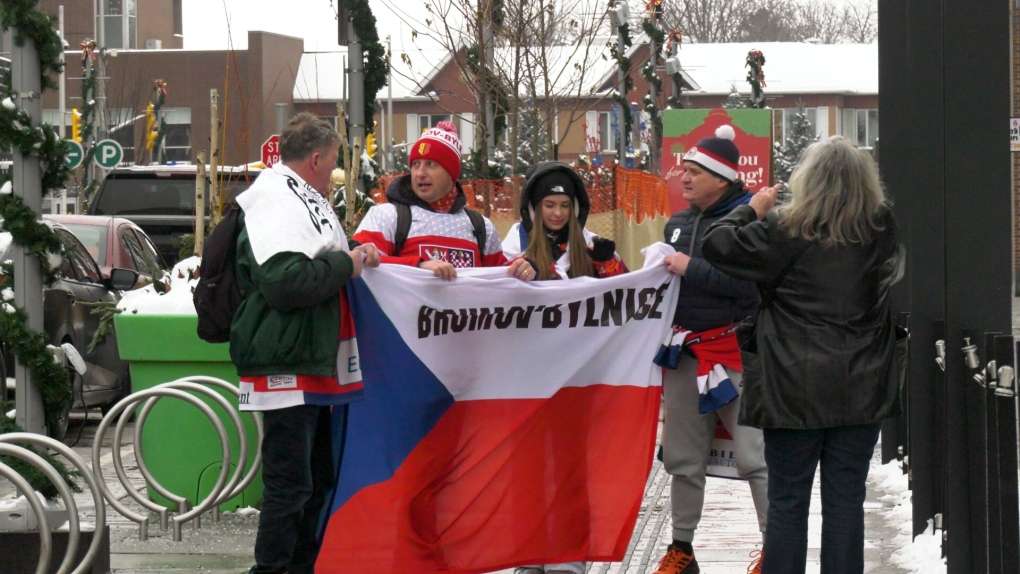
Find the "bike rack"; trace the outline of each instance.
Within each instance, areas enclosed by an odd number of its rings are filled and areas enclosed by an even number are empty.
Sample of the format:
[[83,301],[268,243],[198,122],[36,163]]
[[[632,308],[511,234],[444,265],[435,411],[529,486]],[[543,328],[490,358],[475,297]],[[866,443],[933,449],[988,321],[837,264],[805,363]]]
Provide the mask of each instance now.
[[[139,539],[148,540],[148,516],[130,510],[112,496],[103,479],[99,461],[103,440],[113,420],[129,409],[144,402],[136,420],[134,449],[137,463],[150,488],[174,503],[179,514],[169,519],[170,508],[151,501],[130,487],[120,454],[126,418],[122,416],[116,425],[113,437],[113,463],[118,479],[130,496],[146,509],[159,514],[161,530],[166,530],[172,520],[173,541],[182,541],[182,525],[192,520],[194,528],[200,528],[200,515],[212,508],[215,522],[219,520],[219,504],[236,496],[253,481],[261,465],[261,453],[257,454],[248,473],[241,476],[247,461],[247,438],[243,424],[235,408],[210,386],[226,389],[235,395],[239,394],[238,388],[226,381],[207,376],[191,376],[166,383],[129,395],[116,404],[101,422],[94,439],[93,454],[93,465],[107,499],[115,510],[125,517],[139,524]],[[198,505],[189,509],[187,498],[168,491],[151,474],[145,464],[141,438],[146,418],[158,400],[165,397],[177,398],[194,406],[210,420],[219,436],[223,462],[218,476],[209,495]],[[229,468],[233,462],[226,428],[213,410],[196,396],[185,391],[206,396],[226,411],[238,434],[240,452],[234,474],[228,481]],[[257,413],[251,413],[256,429],[259,446],[263,436],[262,420]]]
[[[104,498],[95,477],[83,459],[69,447],[49,437],[30,433],[19,432],[0,435],[0,454],[16,457],[35,467],[46,475],[58,490],[68,512],[69,539],[65,554],[57,572],[61,574],[81,574],[88,571],[99,552],[106,521]],[[65,458],[81,473],[89,488],[96,508],[96,531],[89,549],[77,567],[70,570],[77,555],[81,532],[81,526],[76,505],[71,490],[57,472],[46,460],[30,449],[20,446],[21,443],[53,450]],[[0,475],[10,480],[26,498],[38,521],[41,541],[39,560],[36,573],[41,574],[47,572],[53,549],[51,531],[45,511],[28,482],[8,466],[0,463]]]

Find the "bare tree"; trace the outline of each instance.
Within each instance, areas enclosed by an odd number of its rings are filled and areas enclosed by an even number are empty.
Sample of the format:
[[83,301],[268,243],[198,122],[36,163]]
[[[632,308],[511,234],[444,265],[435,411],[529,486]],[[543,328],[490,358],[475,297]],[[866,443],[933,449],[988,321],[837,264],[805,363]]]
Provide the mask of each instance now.
[[665,21],[673,23],[692,41],[702,43],[734,42],[801,41],[816,39],[824,43],[850,42],[863,43],[873,42],[877,35],[877,12],[875,0],[855,0],[841,8],[826,0],[667,0],[663,4],[665,11]]
[[842,12],[835,5],[828,3],[806,2],[799,5],[797,10],[799,21],[806,39],[816,39],[824,44],[831,44],[838,43],[845,33],[844,26],[845,19]]
[[862,43],[869,43],[876,40],[878,31],[877,8],[873,0],[855,0],[846,4],[844,8],[844,21],[845,35],[851,42]]

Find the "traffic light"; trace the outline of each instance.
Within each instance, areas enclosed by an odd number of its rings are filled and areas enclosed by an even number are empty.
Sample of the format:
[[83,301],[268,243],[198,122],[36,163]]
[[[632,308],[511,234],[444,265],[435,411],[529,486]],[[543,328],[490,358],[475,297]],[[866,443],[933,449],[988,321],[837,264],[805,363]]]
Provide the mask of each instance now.
[[81,122],[82,114],[76,109],[71,109],[71,139],[77,142],[81,143]]
[[145,126],[146,140],[146,150],[151,152],[153,149],[155,140],[158,134],[155,124],[156,118],[154,111],[154,105],[150,102],[147,106],[145,112],[146,128]]
[[377,145],[375,141],[374,133],[370,133],[366,136],[365,145],[365,150],[369,158],[374,158],[376,153]]

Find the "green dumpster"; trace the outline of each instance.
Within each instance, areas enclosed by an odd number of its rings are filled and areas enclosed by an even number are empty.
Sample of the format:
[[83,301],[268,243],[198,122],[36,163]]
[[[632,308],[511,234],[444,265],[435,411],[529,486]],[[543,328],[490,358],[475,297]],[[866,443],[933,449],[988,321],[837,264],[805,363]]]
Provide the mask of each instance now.
[[[143,390],[187,376],[202,375],[219,378],[237,384],[238,380],[235,369],[229,358],[228,344],[209,344],[196,336],[197,317],[193,315],[163,315],[120,313],[114,318],[120,357],[129,363],[133,392]],[[222,456],[219,439],[215,429],[206,416],[189,404],[173,398],[164,398],[159,400],[146,419],[141,439],[145,462],[155,480],[171,492],[187,498],[193,507],[210,493],[221,468]],[[261,504],[263,486],[260,472],[251,484],[239,495],[220,505],[220,510],[231,511],[241,507],[257,507]],[[218,413],[229,435],[233,462],[231,472],[237,460],[239,445],[235,426],[221,408],[206,397],[197,395]],[[257,452],[257,434],[250,415],[246,413],[240,415],[247,431],[248,455],[245,473],[249,470]],[[150,499],[165,506],[171,503],[150,488],[148,495]],[[237,397],[224,390],[217,389],[236,409]]]

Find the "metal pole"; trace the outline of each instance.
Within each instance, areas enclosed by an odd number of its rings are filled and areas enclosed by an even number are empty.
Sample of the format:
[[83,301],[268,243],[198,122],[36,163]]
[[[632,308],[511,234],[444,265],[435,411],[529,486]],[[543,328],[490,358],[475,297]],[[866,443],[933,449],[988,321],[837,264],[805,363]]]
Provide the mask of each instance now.
[[[63,66],[59,75],[58,87],[58,110],[59,116],[58,135],[62,140],[65,136],[66,112],[66,71]],[[62,45],[65,41],[64,26],[64,5],[58,6],[58,30]],[[66,66],[65,52],[62,50],[60,56],[60,62]]]
[[[347,109],[349,120],[348,136],[352,149],[359,143],[362,147],[365,140],[366,129],[365,123],[364,74],[364,60],[362,44],[352,20],[349,24],[349,40],[348,51],[350,68],[349,72],[350,80],[350,101]],[[359,165],[360,159],[360,154],[356,157],[352,157],[352,166],[348,166],[348,171],[355,165]],[[362,182],[358,181],[354,183],[360,190]]]
[[[618,105],[617,116],[617,140],[618,138],[616,157],[618,165],[623,166],[626,149],[626,130],[624,118],[625,111],[623,105]],[[623,70],[618,67],[617,74],[617,91],[619,95],[625,99],[625,75]],[[617,49],[620,56],[623,56],[622,50],[624,49],[624,38],[623,31],[621,26],[617,26]]]
[[387,35],[388,88],[387,105],[387,120],[386,125],[388,133],[385,136],[385,142],[384,155],[385,163],[384,168],[388,170],[392,169],[393,163],[392,149],[393,139],[393,104],[392,87],[393,83],[392,78],[392,60],[391,37]]
[[275,103],[276,115],[276,125],[275,134],[281,134],[287,122],[288,116],[288,105],[284,102]]
[[[27,38],[22,46],[13,45],[11,54],[12,86],[14,93],[18,95],[17,104],[28,113],[33,125],[38,125],[42,115],[41,86],[41,70],[37,48],[32,40]],[[38,262],[29,256],[25,248],[15,243],[13,247],[15,304],[25,310],[27,315],[27,327],[37,332],[43,332],[43,284]],[[18,360],[15,367],[16,390],[16,422],[24,430],[36,433],[43,433],[46,425],[43,400],[38,388],[29,381],[29,368]],[[15,145],[13,152],[12,182],[15,192],[34,213],[40,214],[42,199],[41,164],[38,156],[23,155]],[[11,37],[16,36],[16,31],[11,29]]]
[[105,93],[106,59],[107,51],[105,41],[105,0],[99,0],[99,21],[97,42],[98,56],[96,60],[96,85],[94,97],[96,102],[95,113],[95,124],[96,142],[106,138],[107,130],[105,112]]

